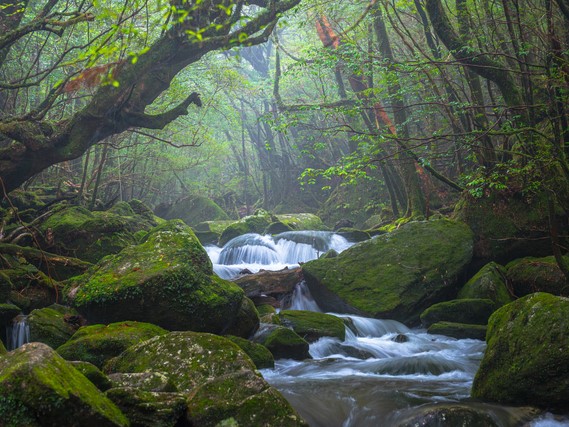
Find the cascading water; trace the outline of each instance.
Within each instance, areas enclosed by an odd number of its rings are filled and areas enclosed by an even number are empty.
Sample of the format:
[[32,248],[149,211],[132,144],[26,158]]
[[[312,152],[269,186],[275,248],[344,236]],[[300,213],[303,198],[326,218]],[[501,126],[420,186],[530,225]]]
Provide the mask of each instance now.
[[[424,330],[410,329],[397,321],[372,319],[351,315],[330,313],[344,319],[346,326],[346,339],[323,338],[310,345],[311,360],[299,361],[281,359],[276,361],[275,368],[261,371],[266,380],[281,392],[312,427],[368,427],[410,425],[404,423],[422,409],[440,403],[466,402],[469,397],[471,385],[485,348],[484,341],[469,339],[459,340],[443,336],[427,334]],[[273,236],[245,235],[231,241],[222,249],[215,247],[207,248],[217,274],[228,279],[243,270],[255,272],[261,269],[276,270],[315,258],[330,249],[340,252],[351,245],[332,233],[314,232],[295,232]],[[545,415],[533,420],[523,409],[469,402],[467,406],[490,416],[494,426],[560,427],[569,425],[569,418]],[[321,311],[305,283],[301,282],[295,287],[290,309]]]
[[243,271],[257,272],[261,269],[270,270],[278,270],[288,267],[296,267],[301,263],[316,259],[324,253],[330,250],[334,250],[339,253],[353,245],[343,237],[331,232],[319,231],[295,231],[283,233],[273,236],[249,233],[235,238],[230,241],[222,248],[211,245],[205,246],[211,260],[216,274],[223,278],[228,279],[236,276]]
[[7,344],[7,349],[10,351],[20,347],[26,343],[30,342],[30,328],[27,319],[26,315],[21,314],[15,317],[12,322],[12,325],[6,328]]

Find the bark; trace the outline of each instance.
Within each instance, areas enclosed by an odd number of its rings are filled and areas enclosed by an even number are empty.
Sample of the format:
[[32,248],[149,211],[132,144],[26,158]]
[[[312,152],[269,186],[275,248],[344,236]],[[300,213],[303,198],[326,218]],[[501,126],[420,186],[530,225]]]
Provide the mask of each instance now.
[[[187,66],[198,61],[208,52],[243,45],[254,45],[266,41],[280,15],[298,4],[300,0],[279,0],[267,2],[238,1],[231,16],[227,17],[217,6],[226,2],[218,0],[211,2],[204,2],[189,14],[193,18],[177,24],[164,33],[136,63],[121,63],[115,70],[115,77],[120,83],[119,87],[108,85],[99,88],[87,106],[72,116],[57,123],[41,120],[31,115],[7,119],[0,122],[0,136],[11,139],[11,144],[0,149],[0,178],[7,192],[16,188],[34,175],[53,164],[81,156],[89,147],[106,138],[134,127],[161,129],[179,116],[187,114],[190,104],[200,105],[199,96],[195,93],[190,94],[184,101],[170,111],[155,115],[146,114],[145,109],[168,88],[174,77]],[[270,5],[235,30],[235,24],[241,16],[242,6],[246,4]],[[202,35],[202,40],[189,39],[186,32],[208,27]],[[194,7],[193,1],[174,5],[178,8]]]

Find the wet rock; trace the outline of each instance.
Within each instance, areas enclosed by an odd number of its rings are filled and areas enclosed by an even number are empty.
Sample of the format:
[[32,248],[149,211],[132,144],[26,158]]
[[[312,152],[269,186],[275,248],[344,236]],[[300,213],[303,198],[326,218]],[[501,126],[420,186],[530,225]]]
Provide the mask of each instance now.
[[439,321],[430,325],[427,331],[430,334],[444,335],[450,337],[458,339],[464,339],[468,338],[472,339],[485,340],[486,333],[487,329],[486,325],[477,325],[460,323],[443,321]]
[[278,301],[291,297],[296,286],[302,279],[301,268],[290,269],[286,268],[278,271],[263,271],[238,278],[233,282],[244,290],[246,296],[260,303],[264,302],[264,298],[273,298]]
[[341,253],[337,258],[320,259],[305,263],[302,267],[304,277],[316,302],[324,311],[356,313],[378,318],[389,318],[410,324],[418,323],[420,313],[432,304],[442,301],[454,294],[472,258],[473,234],[465,224],[447,220],[435,220],[406,223],[398,230],[358,244]]
[[73,335],[71,339],[61,346],[57,348],[57,352],[64,358],[68,360],[76,360],[89,362],[101,369],[106,361],[118,355],[131,346],[156,336],[166,334],[167,331],[157,326],[151,324],[139,322],[130,321],[128,322],[119,322],[107,325],[100,324],[82,327]]
[[128,426],[128,421],[116,406],[109,400],[89,381],[48,346],[41,343],[30,343],[0,357],[0,411],[4,425],[25,426],[85,426],[89,427]]
[[434,304],[423,312],[420,317],[423,326],[428,327],[434,323],[443,321],[469,324],[486,325],[490,316],[493,312],[495,308],[493,301],[488,299],[458,299]]
[[291,329],[281,326],[264,324],[254,336],[253,341],[261,344],[267,348],[273,355],[275,359],[285,358],[299,360],[311,359],[308,342],[298,335]]
[[284,310],[279,313],[282,325],[291,328],[301,337],[310,343],[318,340],[323,337],[335,337],[342,341],[345,339],[345,326],[343,320],[335,316],[323,313],[301,310]]
[[474,298],[483,299],[489,299],[493,301],[496,309],[512,301],[513,299],[508,289],[506,282],[506,269],[502,266],[494,262],[489,262],[465,284],[458,294],[458,298],[463,299],[470,299]]
[[507,404],[520,405],[534,405],[551,408],[567,408],[569,404],[569,323],[569,298],[559,297],[544,293],[535,293],[515,301],[499,309],[491,316],[488,326],[486,351],[474,380],[471,395],[476,398]]
[[70,316],[78,315],[74,309],[57,304],[55,304],[45,308],[33,310],[28,317],[28,323],[30,326],[30,341],[41,342],[48,345],[54,349],[64,344],[76,332],[79,327],[78,325],[69,323],[67,320]]
[[80,372],[92,383],[101,391],[105,391],[112,387],[112,383],[110,379],[98,368],[94,365],[88,362],[80,361],[69,361],[68,363]]
[[248,355],[254,363],[257,369],[274,368],[274,358],[271,352],[267,348],[260,344],[238,337],[228,335],[224,337],[236,344]]

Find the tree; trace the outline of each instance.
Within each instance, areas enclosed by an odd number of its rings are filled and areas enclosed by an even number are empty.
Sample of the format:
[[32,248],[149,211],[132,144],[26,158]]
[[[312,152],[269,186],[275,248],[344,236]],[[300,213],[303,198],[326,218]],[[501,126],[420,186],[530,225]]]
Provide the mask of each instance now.
[[[198,61],[208,52],[258,44],[266,41],[281,14],[296,6],[301,0],[232,0],[180,1],[172,0],[169,5],[169,12],[162,22],[163,28],[161,34],[147,46],[143,46],[142,54],[120,60],[113,64],[103,64],[86,69],[74,76],[79,82],[90,73],[104,74],[109,83],[100,85],[82,108],[67,114],[62,118],[52,117],[50,112],[58,102],[65,102],[66,89],[73,80],[69,77],[52,85],[44,99],[34,108],[27,111],[2,117],[0,121],[0,134],[3,140],[0,146],[0,174],[5,193],[13,190],[35,174],[56,163],[79,157],[90,147],[108,137],[133,128],[161,129],[180,116],[187,114],[190,105],[200,106],[201,102],[198,93],[191,93],[180,103],[167,111],[151,114],[144,112],[160,96],[166,91],[177,74],[189,65]],[[21,25],[18,19],[10,21],[0,47],[3,56],[9,54],[8,50],[39,32],[61,35],[81,22],[96,20],[96,16],[82,10],[84,4],[70,14],[55,0],[51,0],[30,22]],[[8,83],[2,84],[3,90],[16,90],[29,83]],[[20,14],[31,9],[26,2]],[[51,12],[59,5],[61,12]],[[122,7],[128,8],[129,4],[125,2]]]

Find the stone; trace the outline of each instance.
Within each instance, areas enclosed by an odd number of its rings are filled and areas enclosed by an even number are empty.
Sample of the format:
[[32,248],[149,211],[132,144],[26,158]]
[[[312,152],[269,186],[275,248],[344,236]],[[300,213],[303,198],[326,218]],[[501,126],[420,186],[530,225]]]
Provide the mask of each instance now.
[[[569,283],[559,267],[554,257],[550,256],[541,258],[529,257],[518,259],[511,262],[506,265],[506,275],[515,295],[519,297],[523,296],[536,292],[545,292],[560,296],[569,296]],[[565,256],[566,262],[569,263],[569,257]]]
[[28,323],[30,327],[30,341],[35,342],[41,342],[48,345],[54,349],[64,344],[76,332],[80,325],[72,322],[77,317],[77,313],[74,309],[57,304],[55,304],[45,308],[33,310],[28,317]]
[[341,318],[328,314],[303,310],[284,310],[279,313],[282,325],[293,329],[297,334],[308,342],[311,343],[323,337],[333,337],[343,341],[345,338],[345,325]]
[[429,327],[434,323],[442,321],[471,324],[486,325],[490,316],[493,312],[495,308],[494,301],[487,299],[456,299],[435,304],[430,307],[423,312],[420,317],[423,327]]
[[496,309],[511,302],[513,299],[508,289],[506,282],[506,269],[502,266],[494,262],[490,262],[482,268],[463,286],[458,295],[458,299],[469,298],[489,299],[494,302]]
[[269,324],[262,324],[260,329],[253,338],[253,341],[261,344],[267,348],[273,355],[274,359],[290,359],[301,360],[310,359],[309,348],[309,343],[291,329],[281,326]]
[[274,358],[271,352],[267,348],[260,344],[247,340],[243,338],[229,335],[226,335],[225,337],[240,347],[251,359],[255,365],[257,369],[274,368]]
[[88,362],[80,361],[69,361],[68,363],[80,372],[92,383],[101,391],[105,391],[112,387],[112,383],[110,379],[98,368],[94,365]]
[[430,325],[426,331],[430,334],[435,334],[442,335],[458,339],[472,339],[485,340],[487,329],[486,325],[477,325],[452,322],[440,321]]

